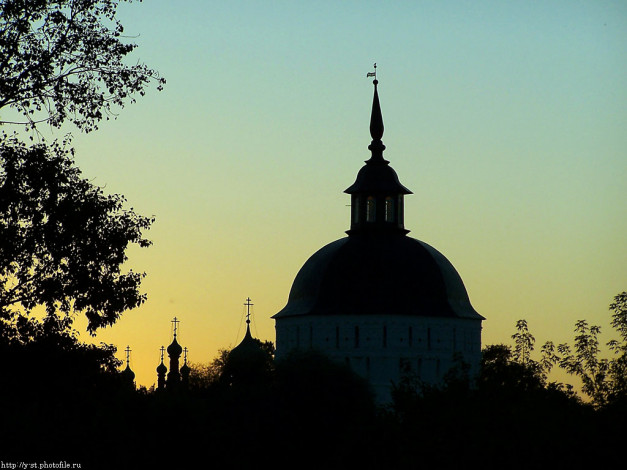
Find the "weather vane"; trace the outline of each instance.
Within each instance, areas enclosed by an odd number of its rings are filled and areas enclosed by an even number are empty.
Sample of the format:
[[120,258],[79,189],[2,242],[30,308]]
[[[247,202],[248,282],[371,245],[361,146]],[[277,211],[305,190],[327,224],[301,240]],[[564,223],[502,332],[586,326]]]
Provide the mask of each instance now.
[[376,73],[377,64],[375,62],[374,64],[374,72],[368,72],[367,74],[367,78],[372,77],[374,77],[375,80],[377,80]]

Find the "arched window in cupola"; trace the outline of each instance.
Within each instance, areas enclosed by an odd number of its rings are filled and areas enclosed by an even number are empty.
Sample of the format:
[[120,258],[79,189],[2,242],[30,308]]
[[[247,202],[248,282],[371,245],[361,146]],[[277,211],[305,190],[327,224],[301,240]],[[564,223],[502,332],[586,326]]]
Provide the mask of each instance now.
[[395,215],[394,212],[394,202],[393,197],[389,196],[385,198],[385,222],[394,222]]
[[369,222],[374,222],[376,218],[376,201],[373,196],[369,196],[367,199],[366,208],[366,221]]
[[354,225],[359,223],[361,218],[360,215],[360,198],[356,196],[353,196],[352,206],[353,214],[353,221]]

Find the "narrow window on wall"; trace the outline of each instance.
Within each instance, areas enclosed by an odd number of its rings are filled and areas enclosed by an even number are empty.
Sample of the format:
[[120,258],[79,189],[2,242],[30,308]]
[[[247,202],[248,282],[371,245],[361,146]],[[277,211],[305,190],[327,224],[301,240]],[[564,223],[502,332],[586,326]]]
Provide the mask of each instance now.
[[399,370],[401,374],[407,374],[411,372],[411,363],[408,359],[404,358],[400,358],[399,363]]
[[360,203],[360,198],[359,196],[355,196],[352,201],[353,207],[353,219],[355,223],[359,223],[360,215],[360,206],[359,201]]
[[388,222],[393,222],[394,220],[394,202],[392,197],[386,197],[385,202],[385,221]]
[[402,226],[404,222],[403,211],[403,196],[399,194],[398,198],[397,207],[397,219],[399,226]]
[[336,344],[336,348],[339,348],[340,339],[340,335],[339,326],[336,326],[336,337],[335,342]]
[[359,346],[359,326],[355,326],[355,348],[358,348]]
[[369,222],[374,222],[375,220],[376,208],[376,203],[375,199],[371,196],[370,195],[367,199],[367,206],[366,221]]
[[384,348],[387,347],[387,327],[385,326],[383,326],[383,346]]

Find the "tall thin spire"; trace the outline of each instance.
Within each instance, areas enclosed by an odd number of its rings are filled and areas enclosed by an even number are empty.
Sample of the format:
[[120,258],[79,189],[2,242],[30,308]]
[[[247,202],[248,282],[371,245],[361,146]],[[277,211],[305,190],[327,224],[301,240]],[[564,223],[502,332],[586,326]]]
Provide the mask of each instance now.
[[376,62],[374,66],[375,71],[367,75],[370,76],[374,76],[373,85],[374,83],[374,92],[371,115],[370,126],[370,133],[372,138],[372,142],[368,148],[372,151],[371,161],[383,161],[383,150],[385,150],[385,146],[381,140],[384,132],[384,127],[381,109],[379,99],[377,86],[379,82],[376,77]]

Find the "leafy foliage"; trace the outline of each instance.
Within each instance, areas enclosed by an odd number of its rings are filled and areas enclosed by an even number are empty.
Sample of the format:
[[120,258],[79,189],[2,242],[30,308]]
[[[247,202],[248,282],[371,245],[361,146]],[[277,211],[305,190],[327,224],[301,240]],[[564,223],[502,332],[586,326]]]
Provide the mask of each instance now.
[[84,312],[88,320],[88,330],[93,333],[97,328],[113,324],[124,310],[140,305],[146,298],[139,290],[143,274],[130,271],[123,273],[121,267],[127,259],[126,250],[131,243],[145,248],[152,243],[141,235],[150,226],[154,219],[141,216],[124,208],[125,199],[118,195],[105,195],[102,190],[81,177],[80,170],[73,165],[72,152],[56,142],[49,146],[41,144],[28,147],[14,139],[4,138],[0,142],[0,315],[3,320],[12,321],[18,314],[31,312],[38,305],[44,306],[49,317],[57,313]]
[[0,5],[0,109],[7,107],[17,110],[24,118],[20,123],[34,130],[41,121],[58,128],[67,120],[86,132],[96,129],[98,122],[113,115],[116,108],[123,107],[126,101],[134,102],[136,94],[143,95],[150,82],[156,82],[159,91],[166,82],[157,72],[143,64],[127,65],[122,60],[138,46],[124,42],[124,27],[116,17],[119,0],[1,0]]
[[619,334],[619,339],[610,340],[607,344],[608,348],[614,353],[614,358],[599,358],[601,350],[599,337],[601,330],[600,326],[590,325],[584,320],[578,321],[575,326],[576,335],[573,347],[566,343],[558,345],[559,359],[559,365],[569,373],[579,377],[582,382],[582,391],[589,396],[597,407],[603,407],[620,403],[627,404],[627,292],[623,292],[614,298],[614,302],[608,307],[613,311],[611,325]]

